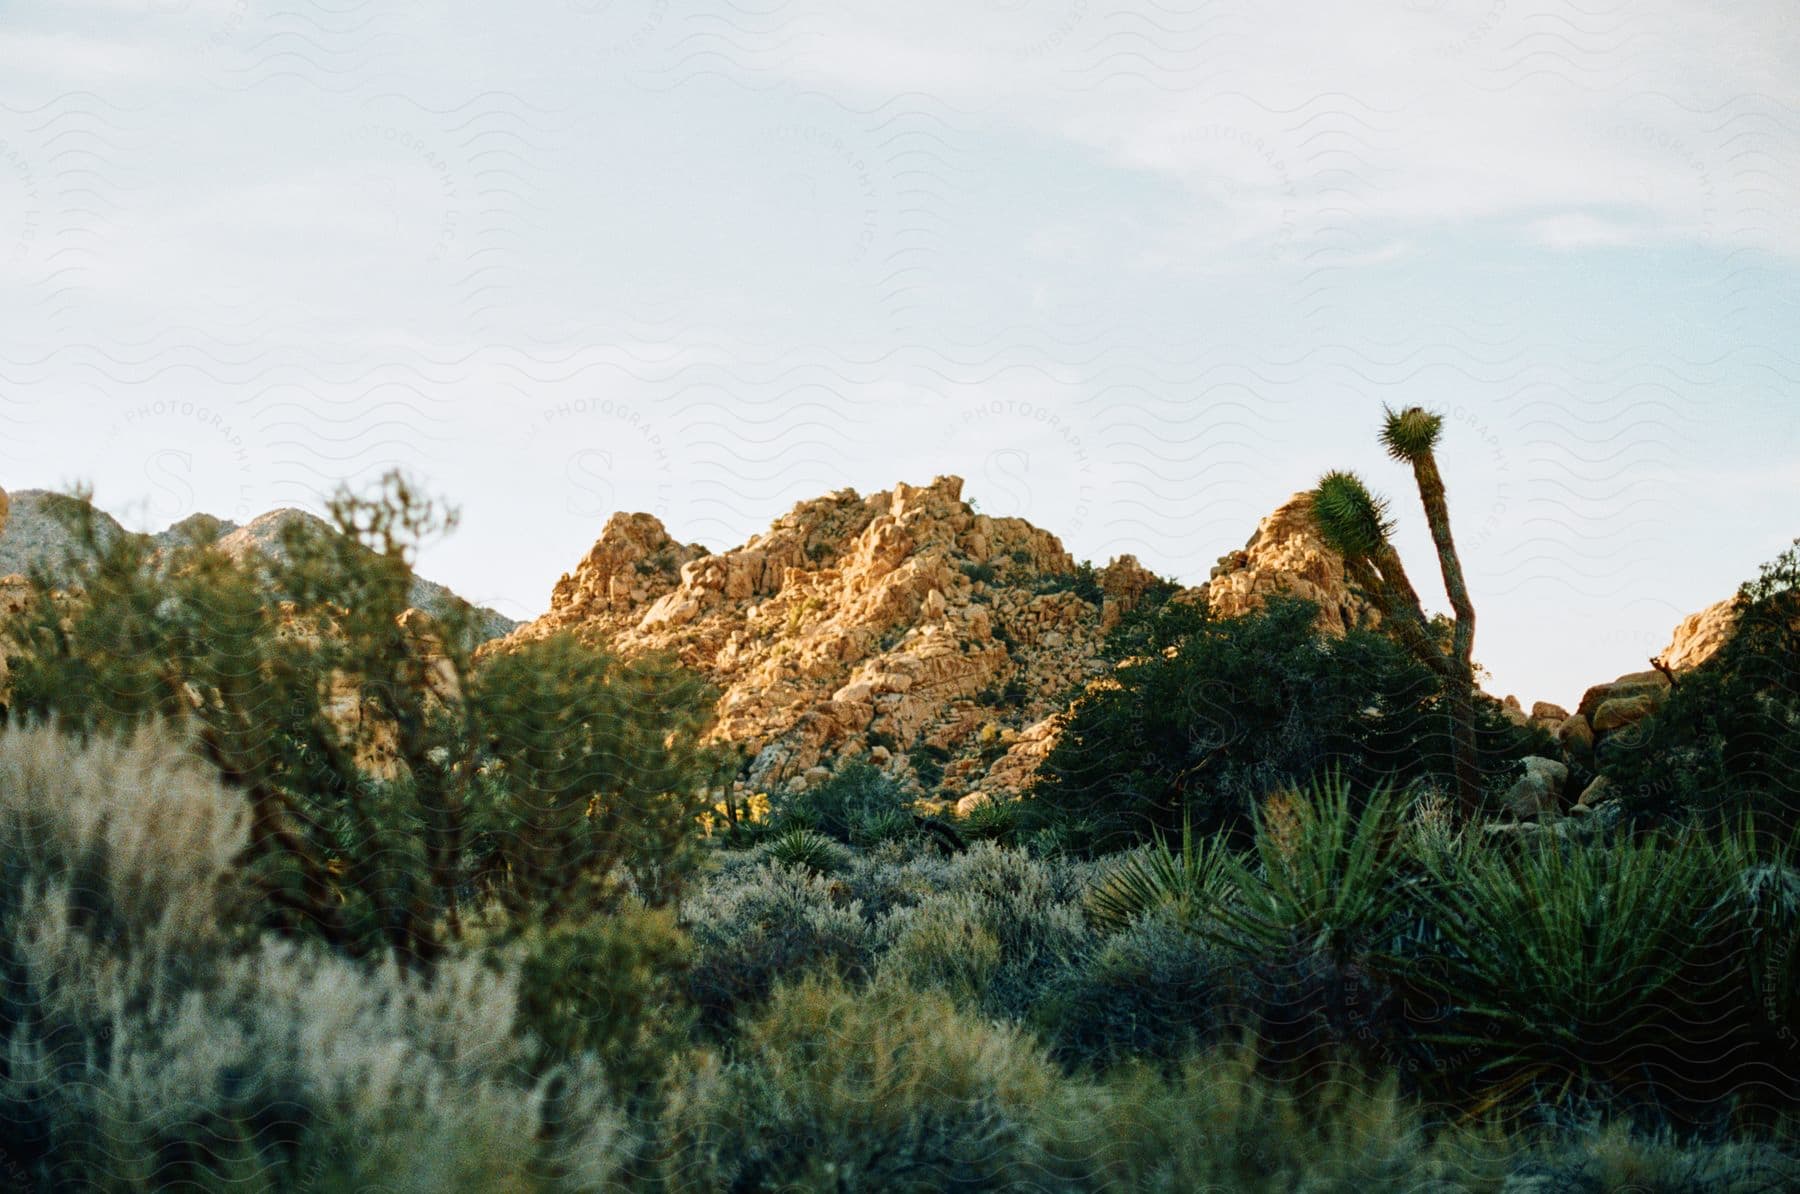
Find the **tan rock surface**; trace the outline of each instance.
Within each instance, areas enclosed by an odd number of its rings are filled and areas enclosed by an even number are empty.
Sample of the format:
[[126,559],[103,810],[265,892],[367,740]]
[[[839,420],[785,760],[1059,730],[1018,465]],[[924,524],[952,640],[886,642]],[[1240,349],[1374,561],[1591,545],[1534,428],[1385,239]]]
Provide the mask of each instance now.
[[1312,521],[1310,493],[1298,493],[1263,520],[1244,548],[1222,558],[1203,590],[1211,610],[1221,617],[1239,616],[1257,607],[1270,596],[1288,594],[1312,600],[1320,605],[1320,626],[1339,635],[1352,628],[1376,626],[1380,615],[1370,601],[1354,590],[1346,578],[1343,559],[1323,541]]
[[1736,628],[1735,596],[1716,603],[1683,619],[1675,629],[1670,643],[1657,657],[1660,662],[1677,672],[1690,670],[1710,660],[1721,650]]
[[714,739],[741,744],[750,757],[749,782],[758,788],[796,780],[845,756],[867,756],[903,775],[911,773],[909,752],[925,749],[942,758],[946,788],[969,783],[984,771],[979,733],[989,723],[1015,732],[1058,710],[1068,690],[1104,670],[1098,658],[1106,627],[1130,610],[1157,579],[1129,556],[1114,560],[1081,592],[1075,562],[1056,537],[1019,519],[980,515],[961,499],[961,479],[941,476],[925,487],[903,484],[865,498],[850,489],[802,503],[741,546],[717,554],[673,540],[659,521],[645,514],[615,514],[578,568],[557,583],[549,612],[490,649],[564,630],[628,653],[667,652],[709,677],[721,690]]

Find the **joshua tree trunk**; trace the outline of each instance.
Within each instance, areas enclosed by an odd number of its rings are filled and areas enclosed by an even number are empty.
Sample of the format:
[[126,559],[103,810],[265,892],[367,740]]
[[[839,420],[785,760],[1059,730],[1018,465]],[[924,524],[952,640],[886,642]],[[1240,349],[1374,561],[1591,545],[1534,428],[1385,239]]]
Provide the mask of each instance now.
[[1480,779],[1476,756],[1473,651],[1475,614],[1452,535],[1445,486],[1433,452],[1427,449],[1409,457],[1437,552],[1447,595],[1455,615],[1446,691],[1453,723],[1453,760],[1459,800],[1466,816],[1477,811],[1480,801]]

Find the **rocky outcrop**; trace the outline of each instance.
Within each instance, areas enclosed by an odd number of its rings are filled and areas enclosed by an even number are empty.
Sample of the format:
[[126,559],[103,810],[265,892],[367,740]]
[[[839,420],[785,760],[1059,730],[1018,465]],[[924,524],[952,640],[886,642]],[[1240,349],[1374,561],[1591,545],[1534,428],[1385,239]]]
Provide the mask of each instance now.
[[1346,576],[1343,558],[1323,541],[1312,519],[1310,493],[1298,493],[1263,520],[1244,548],[1220,559],[1203,591],[1211,611],[1222,617],[1239,616],[1260,606],[1270,596],[1287,594],[1308,599],[1320,605],[1320,626],[1339,635],[1351,628],[1378,626],[1380,613],[1368,599],[1352,587]]
[[713,737],[742,747],[751,787],[800,784],[846,757],[866,757],[929,790],[956,797],[985,784],[991,768],[1001,769],[995,783],[1013,790],[1028,750],[1042,748],[1045,719],[1062,708],[1071,689],[1106,670],[1099,656],[1105,632],[1158,581],[1129,556],[1084,573],[1055,536],[1019,519],[984,516],[962,501],[960,478],[940,476],[924,487],[904,484],[866,498],[849,489],[801,504],[742,546],[716,553],[678,542],[649,514],[616,514],[576,570],[557,581],[547,613],[489,650],[564,630],[627,653],[668,652],[707,676],[722,690]]
[[[68,562],[79,554],[78,539],[68,528],[59,510],[76,502],[72,497],[40,489],[26,489],[13,492],[9,518],[0,521],[0,576],[28,573],[35,568],[48,569],[54,578],[63,579],[69,574]],[[110,544],[127,533],[117,521],[103,511],[91,507],[95,523],[96,536],[102,545]]]
[[1678,673],[1692,670],[1716,656],[1732,635],[1737,623],[1736,597],[1723,600],[1685,618],[1676,627],[1670,643],[1657,657],[1658,662]]
[[[13,495],[12,517],[0,522],[0,576],[29,573],[33,568],[45,569],[60,587],[70,587],[74,576],[72,561],[80,555],[79,542],[57,509],[77,499],[43,490],[22,490]],[[193,515],[156,534],[135,536],[147,553],[156,553],[204,538],[214,538],[222,549],[241,559],[254,554],[273,558],[281,555],[284,529],[299,521],[324,529],[325,521],[304,511],[288,508],[270,512],[242,526],[204,514]],[[467,604],[446,587],[415,576],[409,598],[411,604],[438,619]],[[469,606],[475,639],[483,641],[509,634],[518,624],[486,607]],[[98,541],[105,546],[131,534],[103,510],[90,506]]]

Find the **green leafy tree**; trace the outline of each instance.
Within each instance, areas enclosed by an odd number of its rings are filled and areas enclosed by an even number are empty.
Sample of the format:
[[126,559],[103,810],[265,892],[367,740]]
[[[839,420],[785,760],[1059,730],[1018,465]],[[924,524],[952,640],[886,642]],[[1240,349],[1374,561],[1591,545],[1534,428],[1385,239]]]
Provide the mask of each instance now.
[[622,661],[560,637],[524,644],[477,666],[468,618],[459,611],[434,620],[409,609],[413,556],[420,542],[454,527],[457,517],[391,474],[367,497],[341,490],[330,502],[328,527],[295,519],[268,555],[234,559],[204,535],[158,554],[126,538],[103,540],[90,504],[67,502],[63,511],[85,550],[66,594],[46,572],[34,575],[25,607],[7,621],[13,687],[8,716],[87,736],[158,719],[179,723],[253,810],[246,866],[277,926],[319,935],[354,954],[386,948],[413,967],[430,967],[465,930],[464,903],[473,896],[499,907],[515,924],[546,913],[573,917],[606,904],[631,885],[654,904],[675,892],[714,759],[700,744],[713,701],[703,683],[663,660]]
[[1466,816],[1480,807],[1482,792],[1476,745],[1474,637],[1475,614],[1451,530],[1446,489],[1435,455],[1443,424],[1442,416],[1417,406],[1400,411],[1387,410],[1380,439],[1392,458],[1411,465],[1437,553],[1441,575],[1455,615],[1448,644],[1436,634],[1391,539],[1393,524],[1386,501],[1374,495],[1357,475],[1339,470],[1326,474],[1313,492],[1313,517],[1326,542],[1344,557],[1349,578],[1377,604],[1391,633],[1424,665],[1441,678],[1454,725],[1454,769],[1458,798]]
[[[1451,744],[1440,679],[1401,646],[1383,635],[1359,629],[1338,637],[1317,629],[1315,604],[1280,597],[1256,612],[1232,619],[1197,618],[1192,607],[1171,605],[1169,617],[1183,632],[1172,635],[1141,623],[1128,632],[1136,653],[1078,699],[1021,812],[1023,830],[1050,829],[1076,847],[1097,851],[1120,848],[1161,835],[1175,838],[1190,824],[1196,833],[1246,832],[1258,801],[1273,792],[1305,784],[1337,767],[1357,789],[1370,790],[1384,780],[1434,782],[1451,771]],[[1478,709],[1478,743],[1494,761],[1528,752],[1532,736],[1507,724],[1494,706]]]

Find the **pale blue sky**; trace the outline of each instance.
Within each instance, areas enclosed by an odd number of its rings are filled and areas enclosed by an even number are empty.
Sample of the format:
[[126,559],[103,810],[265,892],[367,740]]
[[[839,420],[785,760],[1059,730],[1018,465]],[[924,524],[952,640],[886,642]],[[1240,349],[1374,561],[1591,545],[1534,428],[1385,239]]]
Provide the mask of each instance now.
[[1569,702],[1590,682],[1641,667],[1682,614],[1724,595],[1800,530],[1800,222],[1800,26],[1788,5],[1400,0],[1369,5],[995,0],[897,5],[572,0],[544,5],[64,0],[0,6],[0,483],[16,489],[86,480],[128,521],[159,526],[199,509],[242,518],[402,464],[464,507],[464,528],[428,552],[421,570],[519,618],[535,615],[614,509],[651,510],[679,537],[725,548],[808,496],[957,472],[985,511],[1029,517],[1096,561],[1129,550],[1158,570],[1194,583],[1274,505],[1331,466],[1356,467],[1393,496],[1418,581],[1442,603],[1407,474],[1382,458],[1372,435],[1382,403],[1428,402],[1451,414],[1444,452],[1457,525],[1482,618],[1478,652],[1502,692]]

